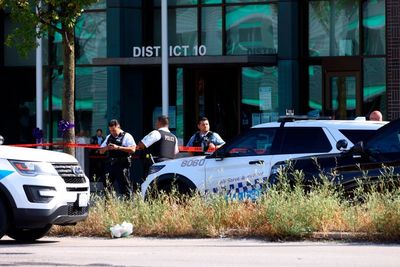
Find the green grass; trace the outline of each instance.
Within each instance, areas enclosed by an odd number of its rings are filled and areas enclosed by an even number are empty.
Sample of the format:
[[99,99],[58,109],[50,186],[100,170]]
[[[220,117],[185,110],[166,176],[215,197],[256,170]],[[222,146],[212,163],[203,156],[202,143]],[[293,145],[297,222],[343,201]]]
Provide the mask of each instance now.
[[[307,193],[301,183],[291,186],[285,181],[271,188],[256,201],[240,201],[229,199],[224,195],[211,195],[206,197],[195,194],[190,197],[183,197],[173,193],[169,195],[161,194],[153,199],[145,201],[137,193],[131,200],[121,199],[112,194],[108,194],[106,198],[92,197],[92,204],[88,219],[74,226],[63,227],[53,226],[52,235],[68,235],[110,237],[109,227],[124,221],[134,224],[134,236],[183,237],[218,237],[222,236],[237,237],[260,237],[274,239],[300,239],[312,237],[314,232],[344,232],[359,233],[371,240],[385,240],[400,241],[400,189],[387,190],[381,186],[371,187],[367,193],[361,186],[354,197],[355,201],[347,198],[338,190],[326,181],[322,184],[312,187]],[[282,175],[282,182],[287,178]],[[298,173],[300,181],[302,174]]]

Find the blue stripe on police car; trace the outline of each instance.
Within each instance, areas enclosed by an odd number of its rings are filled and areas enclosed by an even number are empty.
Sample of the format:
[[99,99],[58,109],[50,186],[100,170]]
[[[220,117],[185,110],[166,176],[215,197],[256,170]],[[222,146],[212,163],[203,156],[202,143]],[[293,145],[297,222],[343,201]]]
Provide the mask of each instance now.
[[12,173],[14,172],[12,171],[4,170],[0,170],[0,180],[1,180]]

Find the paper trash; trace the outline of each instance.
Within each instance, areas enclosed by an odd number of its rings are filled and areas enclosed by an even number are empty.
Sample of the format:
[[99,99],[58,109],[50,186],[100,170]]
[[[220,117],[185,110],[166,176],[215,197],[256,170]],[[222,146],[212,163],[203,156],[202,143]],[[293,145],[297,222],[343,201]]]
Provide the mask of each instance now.
[[115,226],[110,227],[111,235],[112,238],[117,238],[129,236],[133,231],[133,227],[132,223],[128,223],[124,221],[121,225],[119,224],[113,225]]

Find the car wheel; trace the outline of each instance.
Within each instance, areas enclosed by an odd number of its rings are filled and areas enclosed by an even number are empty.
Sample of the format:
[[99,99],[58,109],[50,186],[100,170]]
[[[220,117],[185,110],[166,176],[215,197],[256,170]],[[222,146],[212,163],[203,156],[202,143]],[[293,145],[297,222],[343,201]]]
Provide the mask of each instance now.
[[150,187],[150,188],[146,194],[146,199],[153,198],[157,198],[159,197],[161,192],[162,192],[167,195],[171,195],[172,193],[180,195],[190,196],[195,192],[196,188],[176,179],[172,177],[169,177],[170,179],[163,180],[162,182],[154,182]]
[[4,236],[8,229],[8,214],[5,206],[3,202],[0,199],[0,239]]
[[49,224],[42,228],[30,229],[21,229],[12,227],[7,233],[8,236],[20,242],[32,242],[43,237],[44,236],[48,233],[52,226],[53,225]]

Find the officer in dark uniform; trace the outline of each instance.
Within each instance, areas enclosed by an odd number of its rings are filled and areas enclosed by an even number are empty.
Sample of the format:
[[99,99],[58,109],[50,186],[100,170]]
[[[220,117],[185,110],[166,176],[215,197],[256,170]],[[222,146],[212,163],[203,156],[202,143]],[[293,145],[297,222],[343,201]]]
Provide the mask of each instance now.
[[145,165],[145,176],[146,178],[148,169],[153,163],[167,160],[174,159],[176,155],[179,151],[178,146],[178,141],[176,136],[170,132],[169,128],[169,120],[167,116],[159,116],[157,120],[155,125],[157,130],[154,130],[144,137],[138,144],[138,150],[145,150],[145,154],[147,157]]
[[[198,121],[197,126],[199,130],[198,132],[197,132],[192,136],[187,144],[187,146],[192,147],[201,147],[204,152],[208,150],[210,148],[214,150],[220,147],[225,144],[225,142],[220,136],[220,135],[215,132],[210,131],[210,127],[208,119],[205,117],[201,117]],[[194,153],[197,154],[203,154],[201,153]]]
[[109,129],[110,133],[101,145],[99,152],[102,154],[106,153],[105,172],[105,177],[109,179],[106,183],[106,188],[110,189],[110,185],[116,190],[117,194],[130,198],[132,194],[132,185],[130,176],[131,154],[135,152],[136,148],[136,144],[132,135],[122,130],[118,121],[114,119],[109,122]]
[[[90,159],[89,164],[90,168],[89,169],[89,179],[92,183],[94,181],[94,177],[96,177],[96,181],[100,182],[104,182],[104,176],[103,178],[104,170],[104,157],[103,155],[99,155],[99,151],[96,149],[92,149],[90,150],[89,159]],[[95,145],[100,145],[104,142],[105,138],[104,139],[102,128],[101,130],[100,128],[96,130],[96,135],[92,136],[90,140],[90,144]]]

